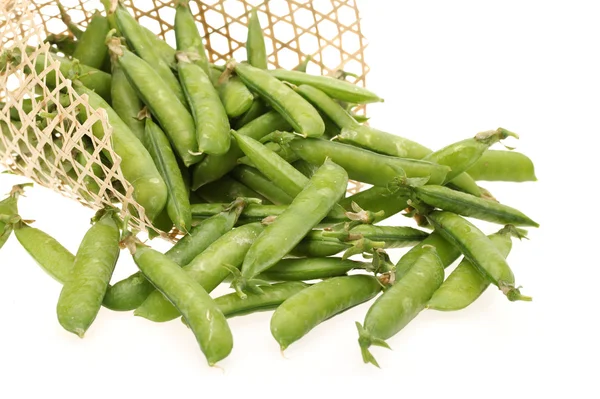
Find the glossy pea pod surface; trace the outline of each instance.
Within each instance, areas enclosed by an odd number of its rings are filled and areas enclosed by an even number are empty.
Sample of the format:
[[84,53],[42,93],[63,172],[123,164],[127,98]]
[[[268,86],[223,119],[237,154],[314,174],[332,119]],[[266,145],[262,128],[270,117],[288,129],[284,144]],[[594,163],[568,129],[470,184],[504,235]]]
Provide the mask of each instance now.
[[317,111],[313,106],[289,87],[272,76],[268,72],[244,63],[239,63],[235,65],[235,72],[246,85],[252,90],[257,93],[289,122],[296,132],[306,137],[317,137],[323,135],[325,128],[324,122]]
[[[221,236],[233,228],[246,203],[238,202],[232,206],[231,204],[215,215],[205,220],[193,228],[164,254],[167,258],[181,266],[186,265],[200,253]],[[128,311],[138,308],[155,289],[152,285],[141,273],[137,272],[109,287],[104,298],[104,306],[110,309],[118,311]]]
[[360,334],[359,342],[363,356],[363,360],[378,365],[368,349],[373,343],[382,346],[387,345],[383,341],[395,335],[402,329],[424,309],[428,301],[444,280],[444,267],[436,252],[435,247],[425,246],[420,249],[421,254],[410,270],[383,293],[370,308],[365,318],[363,326],[357,324]]
[[287,209],[269,225],[253,244],[245,258],[242,268],[242,276],[247,279],[251,278],[271,267],[284,257],[307,233],[325,217],[344,194],[346,190],[348,176],[343,168],[330,161],[326,161],[323,165],[311,179],[307,185],[294,199]]
[[79,40],[76,48],[73,54],[73,58],[78,60],[83,64],[87,65],[94,68],[101,68],[106,59],[108,52],[107,46],[104,41],[109,30],[109,24],[107,19],[98,12],[95,12],[92,16],[89,24]]
[[257,68],[263,69],[267,70],[268,64],[265,43],[263,33],[258,16],[256,8],[251,11],[248,23],[248,33],[246,45],[247,56],[249,64]]
[[413,177],[429,177],[428,184],[439,184],[444,181],[446,174],[450,171],[448,167],[420,160],[398,158],[379,154],[349,145],[330,141],[309,138],[294,140],[288,145],[303,159],[318,166],[327,158],[343,167],[351,179],[378,186],[386,187],[389,183],[402,176]]
[[317,258],[300,258],[296,259],[292,258],[281,260],[274,266],[259,275],[258,278],[270,281],[302,281],[328,278],[346,275],[350,270],[359,269],[366,269],[367,263],[334,257],[319,257]]
[[[209,293],[217,287],[231,272],[230,267],[240,267],[249,248],[263,230],[263,226],[259,222],[239,227],[225,234],[215,241],[186,265],[181,268],[193,281],[199,284]],[[169,321],[179,316],[178,310],[159,292],[153,292],[133,314],[158,322]]]
[[490,181],[525,182],[532,181],[537,181],[533,163],[526,155],[513,151],[489,150],[484,153],[479,160],[469,168],[468,172],[475,180]]
[[215,155],[224,155],[229,149],[231,137],[229,133],[230,127],[228,117],[219,97],[208,76],[200,66],[191,62],[189,57],[183,53],[178,53],[178,74],[195,122],[195,129],[199,152]]
[[[137,203],[143,206],[147,215],[151,219],[155,218],[163,209],[167,200],[167,188],[149,153],[140,141],[131,131],[127,125],[123,122],[112,108],[98,95],[93,91],[82,85],[76,85],[75,89],[79,95],[87,94],[90,106],[95,109],[102,108],[107,112],[109,122],[112,127],[111,143],[114,151],[121,159],[120,167],[123,175],[134,188],[133,197]],[[98,122],[93,125],[93,134],[101,140],[105,134],[101,124]]]
[[198,150],[198,145],[195,134],[195,124],[192,116],[183,104],[149,64],[116,42],[108,47],[122,68],[130,82],[142,100],[148,107],[166,133],[175,150],[186,166],[189,166],[200,161],[202,157],[192,154]]
[[121,119],[130,129],[139,140],[143,140],[145,125],[144,121],[139,119],[140,113],[144,106],[142,102],[139,98],[135,90],[129,82],[124,72],[117,62],[112,62],[112,69],[111,95],[112,99],[111,105]]
[[107,212],[88,230],[83,239],[76,254],[72,270],[65,281],[58,300],[57,313],[59,323],[68,331],[82,337],[93,322],[100,308],[117,261],[120,250],[119,246],[120,232],[111,212]]
[[288,204],[292,202],[293,198],[274,184],[255,168],[250,167],[243,165],[241,165],[230,172],[233,177],[240,182],[263,196],[276,205]]
[[430,222],[441,235],[447,240],[456,246],[474,266],[502,291],[507,297],[511,301],[521,300],[530,301],[532,298],[521,295],[519,288],[515,288],[515,280],[513,272],[500,252],[492,243],[489,238],[482,233],[478,228],[468,221],[460,216],[450,212],[442,211],[434,211],[426,216]]
[[193,54],[194,58],[193,62],[197,65],[202,68],[206,76],[210,76],[209,62],[202,39],[197,27],[196,22],[189,8],[189,0],[176,0],[175,22],[174,27],[177,46],[177,50],[181,52]]
[[[444,311],[450,311],[459,310],[465,308],[475,301],[487,288],[491,282],[475,268],[469,260],[465,257],[437,290],[429,301],[427,305],[429,309]],[[491,242],[506,259],[512,247],[511,235],[502,231],[488,236]]]
[[[156,47],[144,31],[140,24],[129,13],[125,7],[119,4],[114,13],[119,30],[127,40],[128,45],[132,48],[139,57],[149,64],[156,75],[163,84],[168,87],[171,94],[174,95],[183,106],[186,101],[183,91],[169,64],[162,58],[156,50]],[[157,82],[149,82],[153,84]]]
[[240,78],[236,76],[230,76],[225,80],[221,80],[222,71],[211,67],[210,70],[210,76],[214,86],[217,88],[222,103],[225,108],[227,115],[231,118],[236,118],[241,116],[249,110],[254,102],[255,98],[253,94]]
[[283,350],[301,338],[320,323],[348,309],[371,299],[381,291],[381,286],[376,277],[364,275],[335,277],[321,282],[301,291],[281,304],[274,313],[271,319],[270,329],[273,336]]
[[511,224],[519,226],[529,226],[538,227],[540,225],[518,210],[501,203],[484,199],[465,193],[453,190],[443,186],[421,186],[413,189],[418,199],[429,205],[446,211],[495,223],[504,224]]
[[194,334],[198,343],[208,362],[212,366],[217,362],[228,356],[233,346],[233,338],[225,317],[208,293],[174,262],[164,255],[148,247],[138,246],[133,256],[135,263],[144,275],[179,311]]
[[143,139],[144,146],[146,147],[152,158],[168,189],[168,195],[166,208],[169,218],[180,231],[187,233],[191,227],[191,213],[189,199],[189,194],[175,156],[171,148],[169,141],[160,127],[150,119],[147,119],[145,123],[145,133]]
[[[219,179],[237,166],[237,160],[245,154],[240,148],[235,140],[233,140],[227,153],[222,155],[209,155],[201,162],[194,167],[193,176],[192,189],[195,190],[204,185],[210,183]],[[280,115],[275,111],[270,111],[237,130],[237,134],[249,137],[253,139],[258,140],[276,130],[287,130],[291,128],[288,122]]]
[[431,246],[435,248],[437,256],[439,257],[444,268],[448,267],[458,259],[461,253],[457,247],[442,237],[443,236],[439,233],[435,231],[417,245],[415,246],[400,258],[395,267],[395,280],[401,279],[412,267],[422,254],[422,248],[425,246]]
[[218,203],[234,201],[235,199],[240,197],[249,198],[254,198],[259,200],[266,204],[271,204],[268,200],[261,195],[250,188],[227,175],[212,183],[202,186],[195,192],[198,197],[207,202],[212,203]]

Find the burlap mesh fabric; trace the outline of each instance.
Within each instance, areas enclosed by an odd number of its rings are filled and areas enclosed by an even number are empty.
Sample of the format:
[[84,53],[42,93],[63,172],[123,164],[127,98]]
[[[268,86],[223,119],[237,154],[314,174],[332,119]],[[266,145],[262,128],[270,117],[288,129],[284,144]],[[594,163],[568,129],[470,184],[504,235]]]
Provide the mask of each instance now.
[[[110,147],[111,129],[103,110],[93,110],[72,88],[71,81],[60,73],[57,61],[48,57],[51,46],[43,41],[50,34],[68,33],[54,1],[40,0],[5,0],[0,3],[0,39],[6,67],[0,74],[0,123],[2,127],[0,138],[0,161],[4,167],[74,199],[94,209],[116,203],[122,210],[123,216],[129,216],[132,229],[147,230],[151,225],[142,208],[132,199],[133,188],[124,178],[119,167],[119,159]],[[231,58],[245,60],[246,25],[251,8],[257,7],[264,31],[270,67],[294,68],[307,56],[311,57],[308,73],[335,75],[342,70],[351,73],[348,80],[364,85],[368,68],[362,56],[366,43],[361,33],[358,11],[354,0],[255,0],[213,0],[200,2],[192,1],[190,8],[196,17],[211,63],[222,64]],[[125,1],[131,13],[145,26],[175,46],[173,27],[174,13],[173,2],[165,0]],[[95,10],[104,10],[99,0],[63,0],[62,3],[74,22],[82,27],[86,26]],[[92,134],[91,128],[95,123],[101,124],[106,133],[101,141]],[[33,99],[31,112],[24,112],[22,105],[25,99]],[[37,57],[44,59],[44,68],[36,73],[34,66]],[[45,83],[50,75],[56,82],[55,88],[49,89]],[[348,192],[356,192],[361,188],[359,184],[351,182]]]

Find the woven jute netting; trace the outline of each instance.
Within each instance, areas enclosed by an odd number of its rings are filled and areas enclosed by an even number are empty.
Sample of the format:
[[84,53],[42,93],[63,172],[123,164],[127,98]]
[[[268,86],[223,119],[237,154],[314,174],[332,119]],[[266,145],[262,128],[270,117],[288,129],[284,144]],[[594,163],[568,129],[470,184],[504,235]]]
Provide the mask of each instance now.
[[[111,128],[103,109],[95,110],[88,105],[86,97],[77,95],[68,79],[60,73],[58,60],[48,56],[51,46],[43,41],[50,34],[68,34],[54,0],[0,0],[0,40],[3,52],[10,51],[11,57],[0,77],[0,123],[2,130],[0,137],[0,161],[5,168],[74,199],[95,210],[115,203],[121,210],[123,217],[128,216],[132,228],[143,231],[151,227],[142,207],[133,200],[133,188],[121,174],[119,158],[110,147]],[[197,20],[211,62],[222,65],[231,58],[245,60],[246,26],[251,9],[257,7],[264,32],[270,67],[293,68],[308,56],[313,57],[306,70],[313,74],[336,75],[341,71],[350,72],[348,80],[364,85],[368,67],[364,61],[365,40],[361,34],[358,10],[354,0],[210,0],[191,2],[190,7]],[[174,15],[173,0],[130,0],[123,2],[135,18],[174,47],[175,43],[173,27]],[[84,28],[95,10],[104,10],[99,0],[62,0],[63,5],[74,22]],[[105,134],[101,141],[92,134],[91,128],[95,123],[102,124]],[[33,99],[32,111],[27,113],[21,109],[25,99]],[[34,66],[37,56],[44,60],[44,68],[36,74]],[[11,122],[10,109],[18,114],[19,123]],[[56,81],[54,88],[47,88],[46,81],[50,77]],[[355,192],[361,188],[352,181],[348,192]]]

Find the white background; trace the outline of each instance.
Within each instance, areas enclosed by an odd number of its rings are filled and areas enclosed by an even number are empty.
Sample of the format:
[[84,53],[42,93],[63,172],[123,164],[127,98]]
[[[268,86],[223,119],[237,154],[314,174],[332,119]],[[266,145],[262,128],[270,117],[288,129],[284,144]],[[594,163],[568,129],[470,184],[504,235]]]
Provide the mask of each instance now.
[[[538,183],[485,183],[499,200],[519,208],[541,224],[540,230],[530,229],[530,241],[516,242],[509,259],[523,292],[534,297],[532,303],[510,303],[495,289],[488,290],[471,308],[455,313],[424,312],[389,342],[394,351],[376,348],[373,352],[382,366],[380,370],[362,363],[353,321],[362,321],[369,305],[361,305],[317,327],[282,356],[269,331],[270,312],[231,319],[235,342],[233,354],[219,364],[224,370],[208,367],[191,333],[178,321],[157,325],[128,313],[116,313],[103,309],[83,340],[60,329],[54,312],[60,286],[41,271],[12,237],[0,252],[0,398],[16,398],[55,394],[67,398],[134,395],[138,397],[216,397],[257,394],[266,397],[283,397],[315,394],[348,397],[371,395],[401,397],[489,397],[534,398],[554,393],[578,398],[597,397],[598,320],[597,284],[599,275],[597,190],[600,89],[600,27],[596,2],[478,1],[359,1],[365,34],[370,40],[367,57],[371,70],[367,85],[387,101],[368,107],[372,125],[413,139],[434,148],[501,126],[521,134],[521,140],[513,144],[535,161]],[[75,252],[93,212],[44,188],[35,187],[20,201],[21,214]],[[127,253],[121,254],[114,282],[136,270]],[[0,193],[24,178],[1,176]],[[498,227],[480,224],[489,233]],[[165,250],[167,246],[156,241],[155,247]],[[403,252],[392,252],[395,260]]]

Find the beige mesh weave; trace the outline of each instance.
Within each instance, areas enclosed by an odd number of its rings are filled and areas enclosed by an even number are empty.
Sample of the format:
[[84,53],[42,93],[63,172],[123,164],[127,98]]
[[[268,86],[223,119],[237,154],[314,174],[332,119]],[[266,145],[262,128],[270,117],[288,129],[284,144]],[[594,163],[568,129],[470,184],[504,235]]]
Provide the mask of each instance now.
[[[53,0],[1,0],[0,5],[0,41],[3,50],[9,49],[17,58],[8,63],[6,70],[0,73],[0,101],[7,104],[0,108],[0,119],[3,129],[0,139],[0,163],[13,172],[30,178],[40,184],[53,189],[94,209],[117,203],[122,204],[122,216],[129,215],[132,229],[147,230],[151,226],[142,209],[132,198],[133,187],[124,179],[119,167],[119,160],[110,147],[110,129],[104,111],[91,109],[83,96],[79,97],[71,87],[71,82],[59,73],[58,62],[48,59],[49,44],[41,44],[47,35],[67,32]],[[270,67],[294,68],[308,55],[313,58],[307,67],[309,73],[330,75],[342,70],[356,75],[355,82],[363,86],[368,69],[362,54],[366,44],[361,32],[355,0],[210,0],[201,2],[191,1],[191,9],[197,19],[211,62],[221,64],[232,58],[245,60],[246,26],[250,10],[257,6],[264,31]],[[129,0],[124,3],[137,20],[174,46],[173,20],[174,14],[173,2],[166,0],[146,0],[133,2]],[[104,10],[99,0],[62,0],[63,5],[76,24],[85,27],[95,10]],[[45,100],[33,104],[33,111],[26,115],[21,109],[22,100],[41,96]],[[35,58],[41,54],[46,60],[42,73],[23,73],[34,69]],[[102,141],[92,135],[91,125],[100,122],[106,133]],[[10,107],[17,109],[22,124],[20,128],[10,124]],[[56,74],[56,89],[48,89],[45,84],[48,74]],[[115,161],[109,169],[101,160],[101,153]],[[73,155],[82,152],[86,155],[83,164],[76,162]],[[68,96],[70,106],[60,106],[59,95]],[[347,190],[353,194],[361,187],[352,181]],[[80,111],[87,116],[85,123],[79,123],[77,116]],[[92,171],[92,166],[99,166],[103,172],[97,176]],[[89,180],[97,184],[99,191],[90,191]],[[36,49],[29,55],[25,52],[26,46],[32,46]],[[93,149],[91,153],[86,152],[85,139]]]

